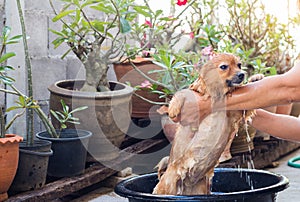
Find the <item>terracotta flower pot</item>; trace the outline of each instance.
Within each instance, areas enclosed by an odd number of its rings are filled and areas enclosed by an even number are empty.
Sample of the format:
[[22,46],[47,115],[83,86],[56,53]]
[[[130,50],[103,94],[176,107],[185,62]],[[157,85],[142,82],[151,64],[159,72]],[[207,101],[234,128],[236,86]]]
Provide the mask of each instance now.
[[7,134],[5,138],[0,138],[0,201],[3,201],[8,198],[7,192],[12,183],[16,173],[18,165],[19,155],[19,142],[23,140],[23,137],[17,135],[11,134]]
[[[118,64],[114,64],[114,70],[118,81],[122,83],[130,83],[131,86],[135,86],[140,85],[147,79],[140,74],[140,73],[135,70],[129,62],[125,62]],[[156,111],[155,105],[148,102],[133,94],[132,99],[132,112],[131,117],[136,118],[148,118],[151,116],[158,116],[158,113]],[[146,58],[138,57],[132,61],[137,67],[140,70],[151,78],[155,80],[157,79],[157,73],[148,74],[149,71],[154,70],[158,70],[162,68],[153,63],[151,58]],[[158,94],[154,94],[150,92],[142,90],[135,91],[135,93],[149,100],[157,102],[164,102],[164,99],[160,99]]]

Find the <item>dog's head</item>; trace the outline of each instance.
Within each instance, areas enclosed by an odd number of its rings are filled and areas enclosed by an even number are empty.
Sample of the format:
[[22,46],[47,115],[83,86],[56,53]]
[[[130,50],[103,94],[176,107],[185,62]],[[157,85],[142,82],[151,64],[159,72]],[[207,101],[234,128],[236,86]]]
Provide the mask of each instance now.
[[190,88],[199,92],[202,94],[207,94],[213,97],[218,97],[223,96],[227,93],[231,91],[236,87],[241,85],[244,80],[246,74],[241,68],[241,64],[238,57],[234,55],[226,53],[222,53],[216,55],[203,66],[200,70],[200,75],[198,79],[190,86]]

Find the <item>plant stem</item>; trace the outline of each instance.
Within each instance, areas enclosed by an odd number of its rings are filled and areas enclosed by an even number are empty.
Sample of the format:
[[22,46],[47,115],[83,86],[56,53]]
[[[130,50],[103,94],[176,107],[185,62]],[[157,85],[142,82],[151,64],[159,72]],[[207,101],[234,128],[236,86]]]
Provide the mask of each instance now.
[[2,108],[1,106],[0,111],[0,124],[1,130],[0,128],[1,132],[0,130],[1,134],[0,132],[0,138],[4,138],[5,134],[5,122]]
[[14,91],[9,90],[1,88],[0,87],[0,92],[8,93],[14,95],[20,95]]
[[194,0],[188,4],[176,17],[177,18],[178,18],[191,6],[197,1],[195,0]]
[[14,116],[6,126],[5,129],[6,132],[11,126],[15,120],[23,115],[26,111],[27,110],[24,110],[20,113],[18,113],[14,115]]
[[[46,115],[39,106],[38,108],[34,108],[35,111],[39,117],[42,121],[48,133],[53,137],[57,138],[59,137],[54,127]],[[22,96],[26,98],[28,98],[28,97],[18,90],[14,85],[10,85],[10,87],[14,90],[12,91],[7,90],[5,89],[1,89],[0,87],[0,91],[8,93],[15,95]]]
[[[24,20],[23,14],[21,6],[20,0],[16,0],[17,2],[18,12],[21,26],[22,32],[23,43],[25,56],[25,64],[27,72],[27,87],[28,97],[33,97],[32,82],[32,69],[30,60],[29,55],[27,40],[26,30]],[[33,109],[29,108],[28,110],[27,108],[26,118],[27,128],[26,132],[27,140],[27,144],[31,145],[34,143],[33,124]]]
[[139,69],[130,59],[129,57],[128,59],[133,68],[134,69],[142,76],[146,79],[150,81],[150,82],[158,85],[163,87],[164,88],[169,88],[168,86],[151,78]]
[[148,102],[152,104],[159,105],[169,105],[169,103],[167,102],[156,102],[148,99],[136,93],[133,93],[134,95],[142,99],[143,100]]
[[56,131],[54,127],[48,118],[45,114],[40,107],[34,109],[36,113],[37,113],[39,117],[42,121],[47,131],[51,136],[51,137],[58,138],[59,138],[59,136]]

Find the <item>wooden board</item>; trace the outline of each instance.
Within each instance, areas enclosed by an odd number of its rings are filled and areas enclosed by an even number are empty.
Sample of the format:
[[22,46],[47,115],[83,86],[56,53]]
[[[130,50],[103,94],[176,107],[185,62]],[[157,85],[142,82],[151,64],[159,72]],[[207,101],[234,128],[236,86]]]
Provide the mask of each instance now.
[[[75,177],[64,178],[47,184],[40,189],[35,190],[26,192],[10,197],[6,202],[25,201],[50,201],[62,197],[99,182],[116,173],[117,171],[113,169],[104,166],[99,163],[94,163],[93,165],[86,169],[84,173]],[[157,146],[166,144],[167,140],[165,139],[146,139],[130,146],[121,151],[119,158],[115,159],[111,167],[114,168],[119,168],[124,162],[129,160],[136,154],[144,152],[152,148]]]

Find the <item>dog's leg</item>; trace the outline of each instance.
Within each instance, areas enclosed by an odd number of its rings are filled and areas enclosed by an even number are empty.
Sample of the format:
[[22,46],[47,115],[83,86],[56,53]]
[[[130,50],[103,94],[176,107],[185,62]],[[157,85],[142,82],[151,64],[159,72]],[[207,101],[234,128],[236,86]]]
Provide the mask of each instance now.
[[171,119],[176,117],[180,114],[181,110],[182,107],[185,99],[185,97],[181,95],[181,92],[179,92],[175,94],[172,98],[169,105],[168,110],[168,114]]

